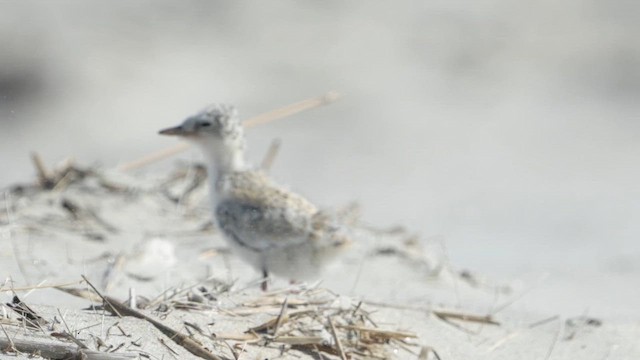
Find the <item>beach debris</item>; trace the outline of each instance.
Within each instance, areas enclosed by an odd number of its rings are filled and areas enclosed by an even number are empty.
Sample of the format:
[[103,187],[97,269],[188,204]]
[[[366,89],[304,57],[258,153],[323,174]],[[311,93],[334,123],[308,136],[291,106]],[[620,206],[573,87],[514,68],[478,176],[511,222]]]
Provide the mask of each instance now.
[[39,315],[33,310],[16,295],[15,295],[10,303],[6,303],[7,308],[8,307],[21,316],[22,321],[28,326],[34,328],[40,328],[48,323],[46,320]]

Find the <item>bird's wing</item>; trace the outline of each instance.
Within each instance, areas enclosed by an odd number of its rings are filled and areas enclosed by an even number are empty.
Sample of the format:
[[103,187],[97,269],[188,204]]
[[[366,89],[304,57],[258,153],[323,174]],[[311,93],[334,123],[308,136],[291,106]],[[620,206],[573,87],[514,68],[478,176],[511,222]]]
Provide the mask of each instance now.
[[273,188],[262,193],[268,196],[246,197],[248,196],[230,197],[218,203],[215,210],[216,218],[220,229],[240,245],[256,251],[261,251],[273,248],[285,247],[309,241],[312,231],[312,219],[316,209],[307,201],[292,194]]

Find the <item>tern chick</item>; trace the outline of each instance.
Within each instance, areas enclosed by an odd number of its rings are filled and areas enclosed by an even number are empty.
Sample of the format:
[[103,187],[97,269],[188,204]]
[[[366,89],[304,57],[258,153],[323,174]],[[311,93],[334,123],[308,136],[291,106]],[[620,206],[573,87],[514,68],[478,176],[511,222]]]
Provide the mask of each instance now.
[[292,280],[316,279],[325,265],[345,249],[351,241],[338,221],[322,211],[303,197],[282,188],[272,182],[266,174],[247,165],[244,156],[246,146],[244,132],[234,107],[225,105],[214,104],[195,115],[188,118],[180,125],[160,131],[161,135],[177,135],[199,146],[205,157],[209,178],[211,207],[219,228],[235,254],[261,272],[263,276],[262,289],[266,291],[268,275],[272,274]]

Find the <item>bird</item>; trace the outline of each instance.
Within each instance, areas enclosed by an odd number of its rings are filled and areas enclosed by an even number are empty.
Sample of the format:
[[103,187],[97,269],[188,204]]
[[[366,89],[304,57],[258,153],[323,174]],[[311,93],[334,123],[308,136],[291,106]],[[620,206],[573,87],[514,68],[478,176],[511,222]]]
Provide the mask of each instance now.
[[211,208],[218,227],[233,253],[257,270],[262,273],[261,289],[266,292],[270,275],[288,278],[293,282],[318,278],[325,267],[349,247],[352,241],[344,226],[336,216],[322,210],[305,198],[278,185],[264,172],[249,165],[245,159],[246,140],[243,127],[234,106],[222,104],[213,104],[185,119],[180,125],[159,131],[159,134],[178,136],[196,145],[203,152],[208,175]]

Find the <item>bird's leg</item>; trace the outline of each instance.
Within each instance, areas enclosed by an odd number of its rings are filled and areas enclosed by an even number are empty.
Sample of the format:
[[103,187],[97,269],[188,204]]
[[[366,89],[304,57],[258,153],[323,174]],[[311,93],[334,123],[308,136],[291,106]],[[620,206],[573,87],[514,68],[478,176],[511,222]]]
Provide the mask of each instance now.
[[261,287],[262,291],[267,291],[268,287],[268,272],[266,268],[263,268],[262,273],[263,271],[263,280],[261,284]]

